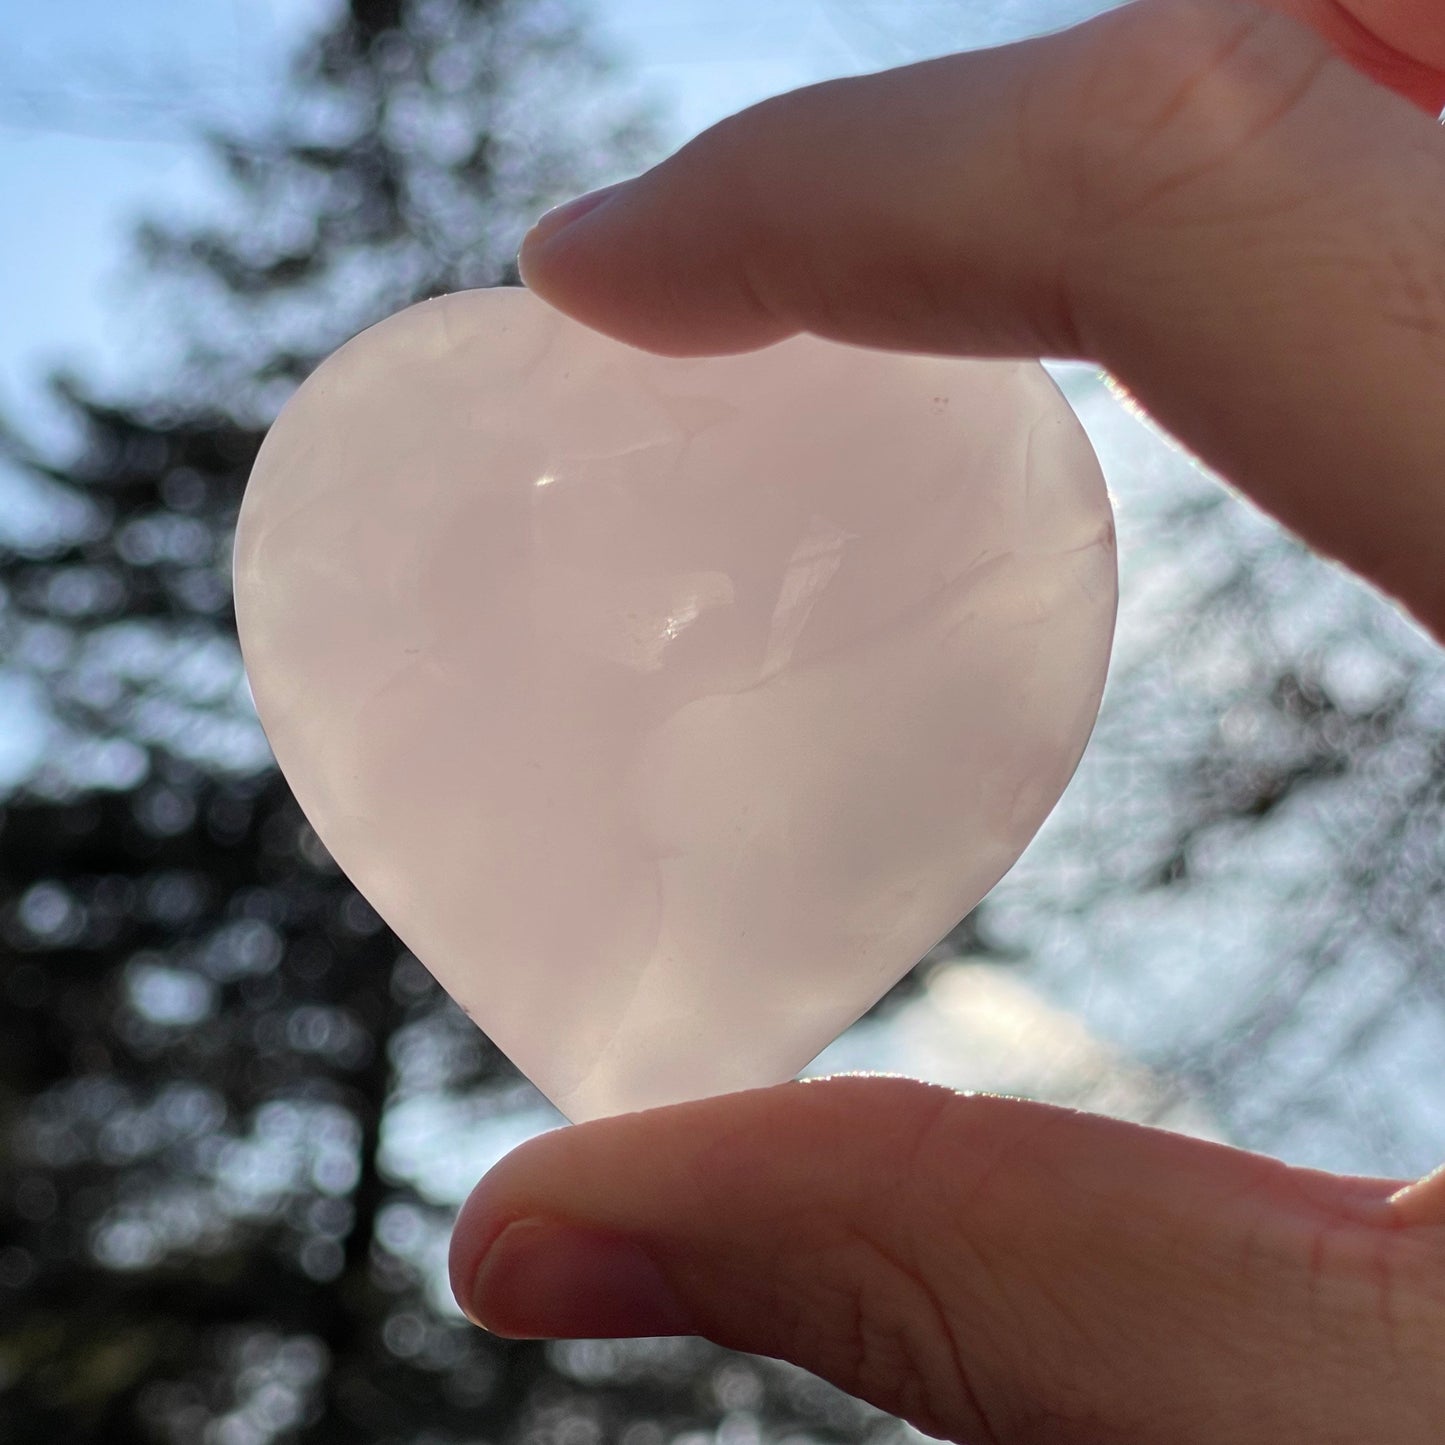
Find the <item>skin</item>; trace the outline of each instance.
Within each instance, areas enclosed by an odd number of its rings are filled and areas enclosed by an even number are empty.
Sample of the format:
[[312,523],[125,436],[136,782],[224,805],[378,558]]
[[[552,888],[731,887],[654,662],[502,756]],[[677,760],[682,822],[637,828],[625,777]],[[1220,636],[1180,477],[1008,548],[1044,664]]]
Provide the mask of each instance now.
[[[1320,550],[1346,562],[1445,638],[1445,131],[1445,9],[1435,0],[1283,0],[1270,11],[1214,0],[1144,0],[1058,36],[805,89],[730,118],[627,186],[544,217],[522,249],[526,282],[579,319],[637,345],[676,355],[747,350],[799,331],[911,351],[1088,358],[1106,367],[1185,445]],[[790,1359],[941,1437],[997,1445],[1424,1445],[1445,1438],[1445,1173],[1412,1183],[1322,1175],[1228,1148],[1012,1099],[961,1096],[903,1080],[874,1078],[795,1084],[582,1125],[532,1140],[491,1171],[463,1208],[452,1243],[453,1288],[471,1317],[502,1335],[560,1337],[699,1332],[725,1345]]]

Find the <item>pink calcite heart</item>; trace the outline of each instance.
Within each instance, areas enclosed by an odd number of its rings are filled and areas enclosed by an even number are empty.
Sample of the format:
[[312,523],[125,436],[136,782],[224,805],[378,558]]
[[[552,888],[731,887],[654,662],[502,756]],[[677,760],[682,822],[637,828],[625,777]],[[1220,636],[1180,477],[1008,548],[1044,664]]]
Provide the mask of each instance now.
[[298,391],[267,436],[245,494],[236,543],[236,609],[258,713],[301,806],[339,865],[468,1013],[564,1113],[576,1121],[790,1078],[935,944],[1008,869],[1057,801],[1088,739],[1104,682],[1116,604],[1114,529],[1102,477],[1080,426],[1040,366],[885,354],[800,336],[755,354],[693,360],[659,359],[589,331],[518,288],[460,293],[410,307],[342,346]]

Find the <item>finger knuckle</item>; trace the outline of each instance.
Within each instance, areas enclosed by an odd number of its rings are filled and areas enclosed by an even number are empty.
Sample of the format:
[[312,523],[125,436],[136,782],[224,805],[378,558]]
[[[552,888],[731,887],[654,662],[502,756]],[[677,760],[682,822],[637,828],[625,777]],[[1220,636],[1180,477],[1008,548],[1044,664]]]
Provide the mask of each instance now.
[[1301,1272],[1299,1287],[1309,1307],[1300,1311],[1309,1331],[1302,1348],[1312,1360],[1338,1358],[1342,1363],[1367,1358],[1378,1374],[1392,1377],[1402,1407],[1439,1419],[1445,1406],[1445,1375],[1437,1366],[1445,1316],[1445,1246],[1435,1239],[1418,1239],[1395,1231],[1320,1228],[1308,1241],[1308,1264]]
[[916,1267],[903,1250],[854,1223],[839,1220],[818,1278],[829,1281],[833,1296],[825,1315],[831,1321],[824,1373],[879,1407],[904,1418],[931,1435],[955,1435],[962,1427],[971,1439],[989,1442],[998,1438],[983,1400],[993,1393],[980,1385],[980,1366],[965,1350],[957,1321],[926,1270]]
[[1253,153],[1275,149],[1335,63],[1325,42],[1280,14],[1230,0],[1162,0],[1151,6],[1134,6],[1078,32],[1069,56],[1068,81],[1055,89],[1050,123],[1059,180],[1074,202],[1076,220],[1086,232],[1146,220],[1168,223],[1208,214],[1219,202],[1212,182]]
[[[727,197],[727,263],[741,306],[754,317],[791,326],[811,324],[827,302],[806,241],[807,227],[797,227],[792,210],[777,203],[780,196],[793,196],[801,209],[809,207],[808,187],[818,182],[811,172],[797,167],[796,156],[827,155],[834,142],[821,118],[829,109],[818,101],[835,82],[769,97],[717,122],[683,150],[695,163],[688,168],[692,181],[707,193],[698,195],[698,211],[706,210],[717,196]],[[693,235],[691,243],[708,245],[710,240]]]

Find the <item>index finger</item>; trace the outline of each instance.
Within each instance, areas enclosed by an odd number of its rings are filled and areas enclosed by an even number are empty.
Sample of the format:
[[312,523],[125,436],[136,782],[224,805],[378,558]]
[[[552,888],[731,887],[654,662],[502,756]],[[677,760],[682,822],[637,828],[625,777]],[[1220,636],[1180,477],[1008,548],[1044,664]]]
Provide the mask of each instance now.
[[1351,69],[1315,34],[1283,16],[1222,0],[1163,0],[1129,7],[1054,37],[804,89],[730,118],[571,223],[545,218],[522,249],[527,284],[586,323],[640,346],[676,355],[745,350],[802,330],[854,343],[937,353],[1078,357],[1102,362],[1183,442],[1315,546],[1355,567],[1445,634],[1445,141],[1430,118]]

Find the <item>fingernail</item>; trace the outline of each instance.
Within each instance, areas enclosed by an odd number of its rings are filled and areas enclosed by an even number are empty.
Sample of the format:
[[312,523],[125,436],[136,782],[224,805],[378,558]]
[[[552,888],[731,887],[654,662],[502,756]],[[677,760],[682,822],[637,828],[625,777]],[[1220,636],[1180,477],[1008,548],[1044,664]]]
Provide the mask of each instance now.
[[531,245],[539,244],[551,239],[610,198],[627,183],[621,182],[592,191],[549,210],[543,214],[533,226],[527,240]]
[[508,1224],[490,1248],[478,1268],[470,1295],[469,1317],[492,1333],[511,1338],[616,1338],[690,1334],[697,1331],[657,1263],[640,1247],[628,1239],[535,1217]]

